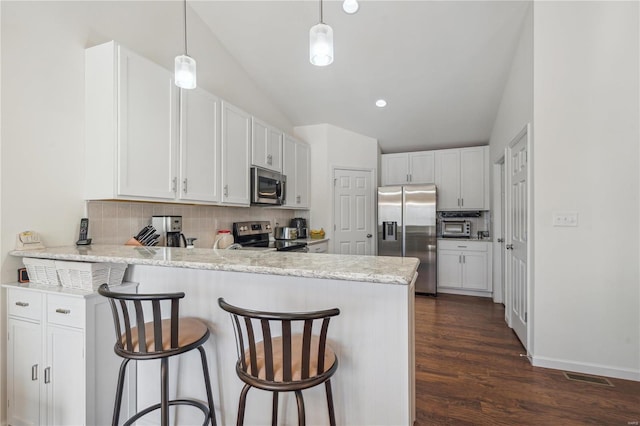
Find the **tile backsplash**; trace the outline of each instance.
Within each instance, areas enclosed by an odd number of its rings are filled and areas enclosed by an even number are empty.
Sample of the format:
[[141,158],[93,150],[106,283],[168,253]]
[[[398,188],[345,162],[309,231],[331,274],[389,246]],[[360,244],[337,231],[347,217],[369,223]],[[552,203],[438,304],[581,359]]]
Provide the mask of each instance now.
[[152,215],[172,215],[183,216],[183,232],[186,237],[196,237],[195,248],[212,248],[215,237],[219,229],[231,229],[233,222],[256,220],[270,220],[273,226],[288,226],[291,218],[296,217],[309,218],[308,211],[257,207],[233,207],[155,203],[112,201],[87,201],[88,216],[90,221],[89,237],[93,239],[93,244],[123,244],[145,226],[150,224]]

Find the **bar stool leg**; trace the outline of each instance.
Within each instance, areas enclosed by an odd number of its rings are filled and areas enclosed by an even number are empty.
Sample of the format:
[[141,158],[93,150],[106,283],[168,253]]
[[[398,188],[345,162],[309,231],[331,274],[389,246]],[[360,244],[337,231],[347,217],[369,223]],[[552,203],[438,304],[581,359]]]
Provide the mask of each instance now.
[[305,418],[305,411],[303,398],[302,393],[299,389],[295,391],[298,408],[298,420],[299,426],[305,426],[306,423]]
[[116,393],[116,397],[114,405],[112,420],[112,426],[118,426],[121,406],[122,397],[124,385],[124,380],[126,372],[126,368],[130,359],[124,359],[120,367],[117,385]]
[[328,379],[325,383],[327,398],[328,405],[329,415],[330,426],[336,426],[335,415],[332,394],[332,390],[330,382]]
[[273,394],[272,411],[272,426],[277,426],[278,410],[278,392],[274,390]]
[[238,413],[237,426],[242,426],[244,423],[244,418],[246,402],[246,397],[248,392],[251,387],[249,384],[245,384],[241,392]]
[[161,361],[161,426],[169,426],[169,406],[168,402],[169,400],[168,367],[168,358],[162,358]]
[[212,426],[216,426],[216,420],[214,404],[208,367],[205,350],[201,345],[198,349],[200,353],[202,362],[204,378],[208,401],[209,406],[210,418],[210,422]]

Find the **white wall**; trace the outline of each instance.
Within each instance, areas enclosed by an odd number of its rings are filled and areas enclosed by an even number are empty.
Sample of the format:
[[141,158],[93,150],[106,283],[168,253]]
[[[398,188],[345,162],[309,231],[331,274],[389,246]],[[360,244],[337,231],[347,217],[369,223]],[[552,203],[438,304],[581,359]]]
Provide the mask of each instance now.
[[[639,252],[639,142],[640,138],[639,115],[639,11],[637,2],[536,2],[534,6],[534,174],[535,232],[534,365],[563,368],[640,380],[640,276],[638,268]],[[579,226],[574,228],[551,227],[552,212],[564,210],[578,211]]]
[[[14,247],[15,233],[28,229],[41,231],[45,245],[68,245],[76,241],[79,219],[84,216],[85,205],[83,201],[84,89],[84,48],[113,39],[169,69],[173,68],[173,58],[183,50],[182,2],[167,1],[115,2],[110,1],[46,2],[21,2],[1,1],[0,5],[1,17],[1,94],[0,207],[0,258],[2,262],[1,282],[15,281],[20,261],[7,255]],[[293,130],[290,122],[256,86],[200,20],[189,10],[189,52],[198,62],[199,85],[287,132]],[[6,418],[5,376],[3,372],[0,387],[0,420]],[[1,336],[6,336],[4,321],[4,291],[0,302]],[[5,337],[0,342],[0,364],[4,367]]]
[[314,229],[325,228],[327,238],[333,238],[333,169],[338,167],[373,170],[372,185],[377,188],[377,179],[378,155],[379,151],[377,139],[361,135],[339,127],[328,124],[294,127],[294,134],[311,145],[311,210],[309,228]]

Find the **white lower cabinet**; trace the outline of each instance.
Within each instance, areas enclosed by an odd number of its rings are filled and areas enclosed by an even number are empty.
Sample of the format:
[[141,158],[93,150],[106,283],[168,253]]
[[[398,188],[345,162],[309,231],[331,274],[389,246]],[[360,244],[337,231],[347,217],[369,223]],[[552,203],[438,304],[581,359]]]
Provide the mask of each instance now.
[[316,242],[308,242],[307,246],[308,248],[308,252],[311,253],[327,253],[328,251],[328,240],[322,240],[324,241]]
[[460,240],[456,241],[438,240],[438,291],[445,293],[452,293],[491,296],[491,254],[488,241],[478,241]]
[[[8,341],[7,350],[7,388],[8,424],[13,426],[28,425],[85,425],[110,424],[115,395],[117,377],[121,359],[113,353],[114,337],[113,323],[108,301],[95,293],[87,293],[54,287],[50,289],[32,285],[7,284]],[[125,386],[121,418],[126,419],[135,410],[134,382],[128,380]]]

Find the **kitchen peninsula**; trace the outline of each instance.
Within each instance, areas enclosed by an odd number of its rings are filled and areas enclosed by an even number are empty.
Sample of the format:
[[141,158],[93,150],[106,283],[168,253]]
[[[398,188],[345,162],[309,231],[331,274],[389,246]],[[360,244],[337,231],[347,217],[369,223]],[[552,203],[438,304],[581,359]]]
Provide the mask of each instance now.
[[[300,311],[338,307],[342,313],[332,321],[329,331],[330,341],[339,358],[339,367],[332,381],[337,424],[398,425],[412,424],[415,416],[414,353],[414,288],[418,260],[411,258],[336,255],[233,250],[219,250],[95,245],[87,247],[58,247],[29,251],[13,251],[13,256],[76,261],[128,263],[125,281],[139,283],[138,292],[145,293],[184,291],[186,296],[180,307],[180,316],[196,316],[208,321],[213,337],[206,343],[218,419],[221,424],[235,424],[237,404],[242,385],[234,370],[237,356],[231,320],[217,305],[217,297],[223,297],[230,303],[257,310]],[[205,399],[197,359],[185,353],[171,368],[171,383],[178,388],[181,395]],[[140,408],[157,400],[157,366],[139,363],[137,374],[137,401]],[[271,394],[253,389],[248,396],[245,424],[270,424]],[[304,391],[308,424],[328,424],[325,395],[322,386]],[[287,424],[296,422],[296,404],[294,395],[281,395],[280,418]],[[177,423],[190,424],[199,422],[198,413],[186,412],[178,414]]]

